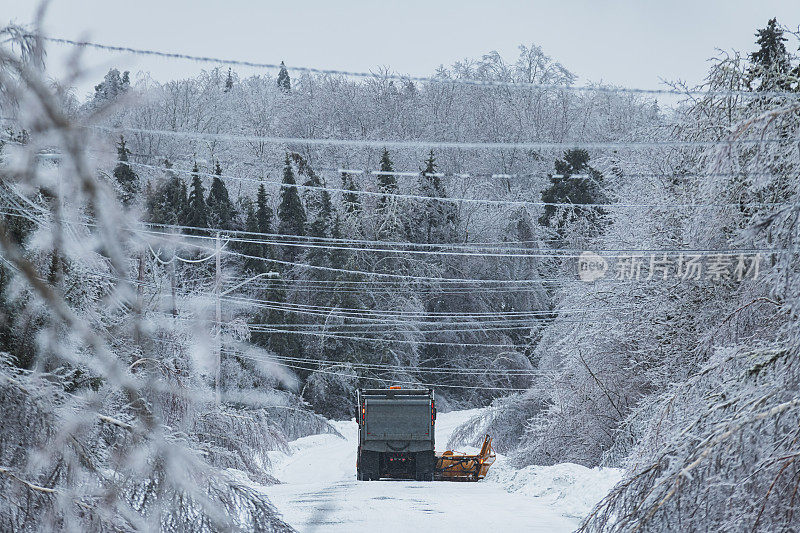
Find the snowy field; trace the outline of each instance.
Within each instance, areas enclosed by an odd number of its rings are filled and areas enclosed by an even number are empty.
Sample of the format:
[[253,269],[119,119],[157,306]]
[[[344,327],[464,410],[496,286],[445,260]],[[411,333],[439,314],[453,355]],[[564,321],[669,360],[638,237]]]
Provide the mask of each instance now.
[[[448,532],[491,531],[499,527],[503,531],[537,531],[548,532],[573,531],[593,505],[600,500],[619,478],[622,472],[614,469],[588,469],[574,464],[564,464],[551,467],[530,467],[520,470],[512,469],[500,454],[485,480],[475,483],[393,481],[358,482],[355,477],[357,426],[354,421],[333,422],[344,438],[328,434],[310,436],[291,442],[291,455],[276,452],[273,456],[273,475],[284,483],[262,488],[289,524],[302,532],[349,532],[370,531],[384,533],[399,531],[427,531]],[[468,410],[439,414],[436,430],[437,451],[441,451],[455,428],[479,410]]]

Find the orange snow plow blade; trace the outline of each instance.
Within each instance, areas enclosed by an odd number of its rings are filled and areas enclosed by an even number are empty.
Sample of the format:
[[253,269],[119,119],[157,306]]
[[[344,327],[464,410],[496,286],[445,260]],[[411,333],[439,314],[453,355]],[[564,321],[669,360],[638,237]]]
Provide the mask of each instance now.
[[490,466],[494,463],[496,456],[491,447],[492,438],[487,434],[480,451],[476,456],[448,450],[442,454],[436,454],[435,480],[444,481],[477,481],[484,478]]

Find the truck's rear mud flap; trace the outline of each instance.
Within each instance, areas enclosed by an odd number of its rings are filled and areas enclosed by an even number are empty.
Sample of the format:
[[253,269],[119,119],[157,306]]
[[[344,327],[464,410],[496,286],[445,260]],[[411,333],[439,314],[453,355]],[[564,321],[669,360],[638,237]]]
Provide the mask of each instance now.
[[433,481],[434,477],[435,465],[436,462],[433,451],[424,451],[416,453],[415,468],[415,479],[418,481]]
[[358,459],[357,478],[358,480],[367,481],[380,479],[380,453],[375,451],[360,450]]

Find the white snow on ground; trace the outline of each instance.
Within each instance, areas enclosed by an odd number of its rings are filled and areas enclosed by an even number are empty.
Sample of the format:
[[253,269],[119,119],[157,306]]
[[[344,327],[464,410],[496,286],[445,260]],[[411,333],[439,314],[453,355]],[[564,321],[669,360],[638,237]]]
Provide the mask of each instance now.
[[624,470],[614,468],[588,468],[577,464],[565,463],[552,466],[529,466],[522,469],[515,469],[503,458],[498,457],[498,461],[492,466],[485,481],[499,484],[509,491],[538,499],[565,516],[575,518],[580,520],[589,514],[596,503],[600,501],[622,477]]
[[[354,421],[332,422],[344,438],[329,434],[315,435],[290,442],[291,455],[274,452],[272,473],[283,484],[259,488],[265,492],[286,521],[301,532],[352,532],[367,531],[385,533],[404,531],[470,532],[475,531],[535,531],[548,532],[573,531],[595,503],[600,500],[619,478],[620,472],[613,469],[592,469],[570,464],[514,470],[500,455],[485,480],[475,483],[396,481],[358,482],[356,476],[357,425]],[[480,411],[475,409],[439,414],[436,426],[437,451],[441,452],[454,428]],[[459,451],[478,452],[468,448]]]

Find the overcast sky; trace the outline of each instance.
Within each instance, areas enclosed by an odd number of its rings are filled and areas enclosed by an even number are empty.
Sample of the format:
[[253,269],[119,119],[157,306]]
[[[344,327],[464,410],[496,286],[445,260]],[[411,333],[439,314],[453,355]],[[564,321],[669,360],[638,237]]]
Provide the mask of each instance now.
[[[509,60],[515,59],[518,45],[534,43],[577,75],[580,83],[601,81],[624,86],[648,88],[660,87],[660,78],[700,82],[716,48],[752,51],[755,29],[765,26],[768,19],[775,16],[781,24],[796,28],[800,21],[799,0],[664,0],[660,1],[584,0],[516,1],[432,0],[374,1],[286,0],[281,2],[234,0],[126,0],[52,0],[45,21],[45,29],[52,36],[87,39],[110,44],[269,63],[363,71],[386,66],[401,74],[430,75],[438,65],[496,50]],[[81,83],[79,96],[84,96],[111,65],[135,73],[148,70],[158,80],[190,76],[205,66],[195,63],[90,51],[85,54],[86,63],[94,67],[96,78]],[[0,26],[10,20],[20,23],[30,22],[38,0],[0,0]],[[51,44],[48,61],[56,74],[66,47]]]

